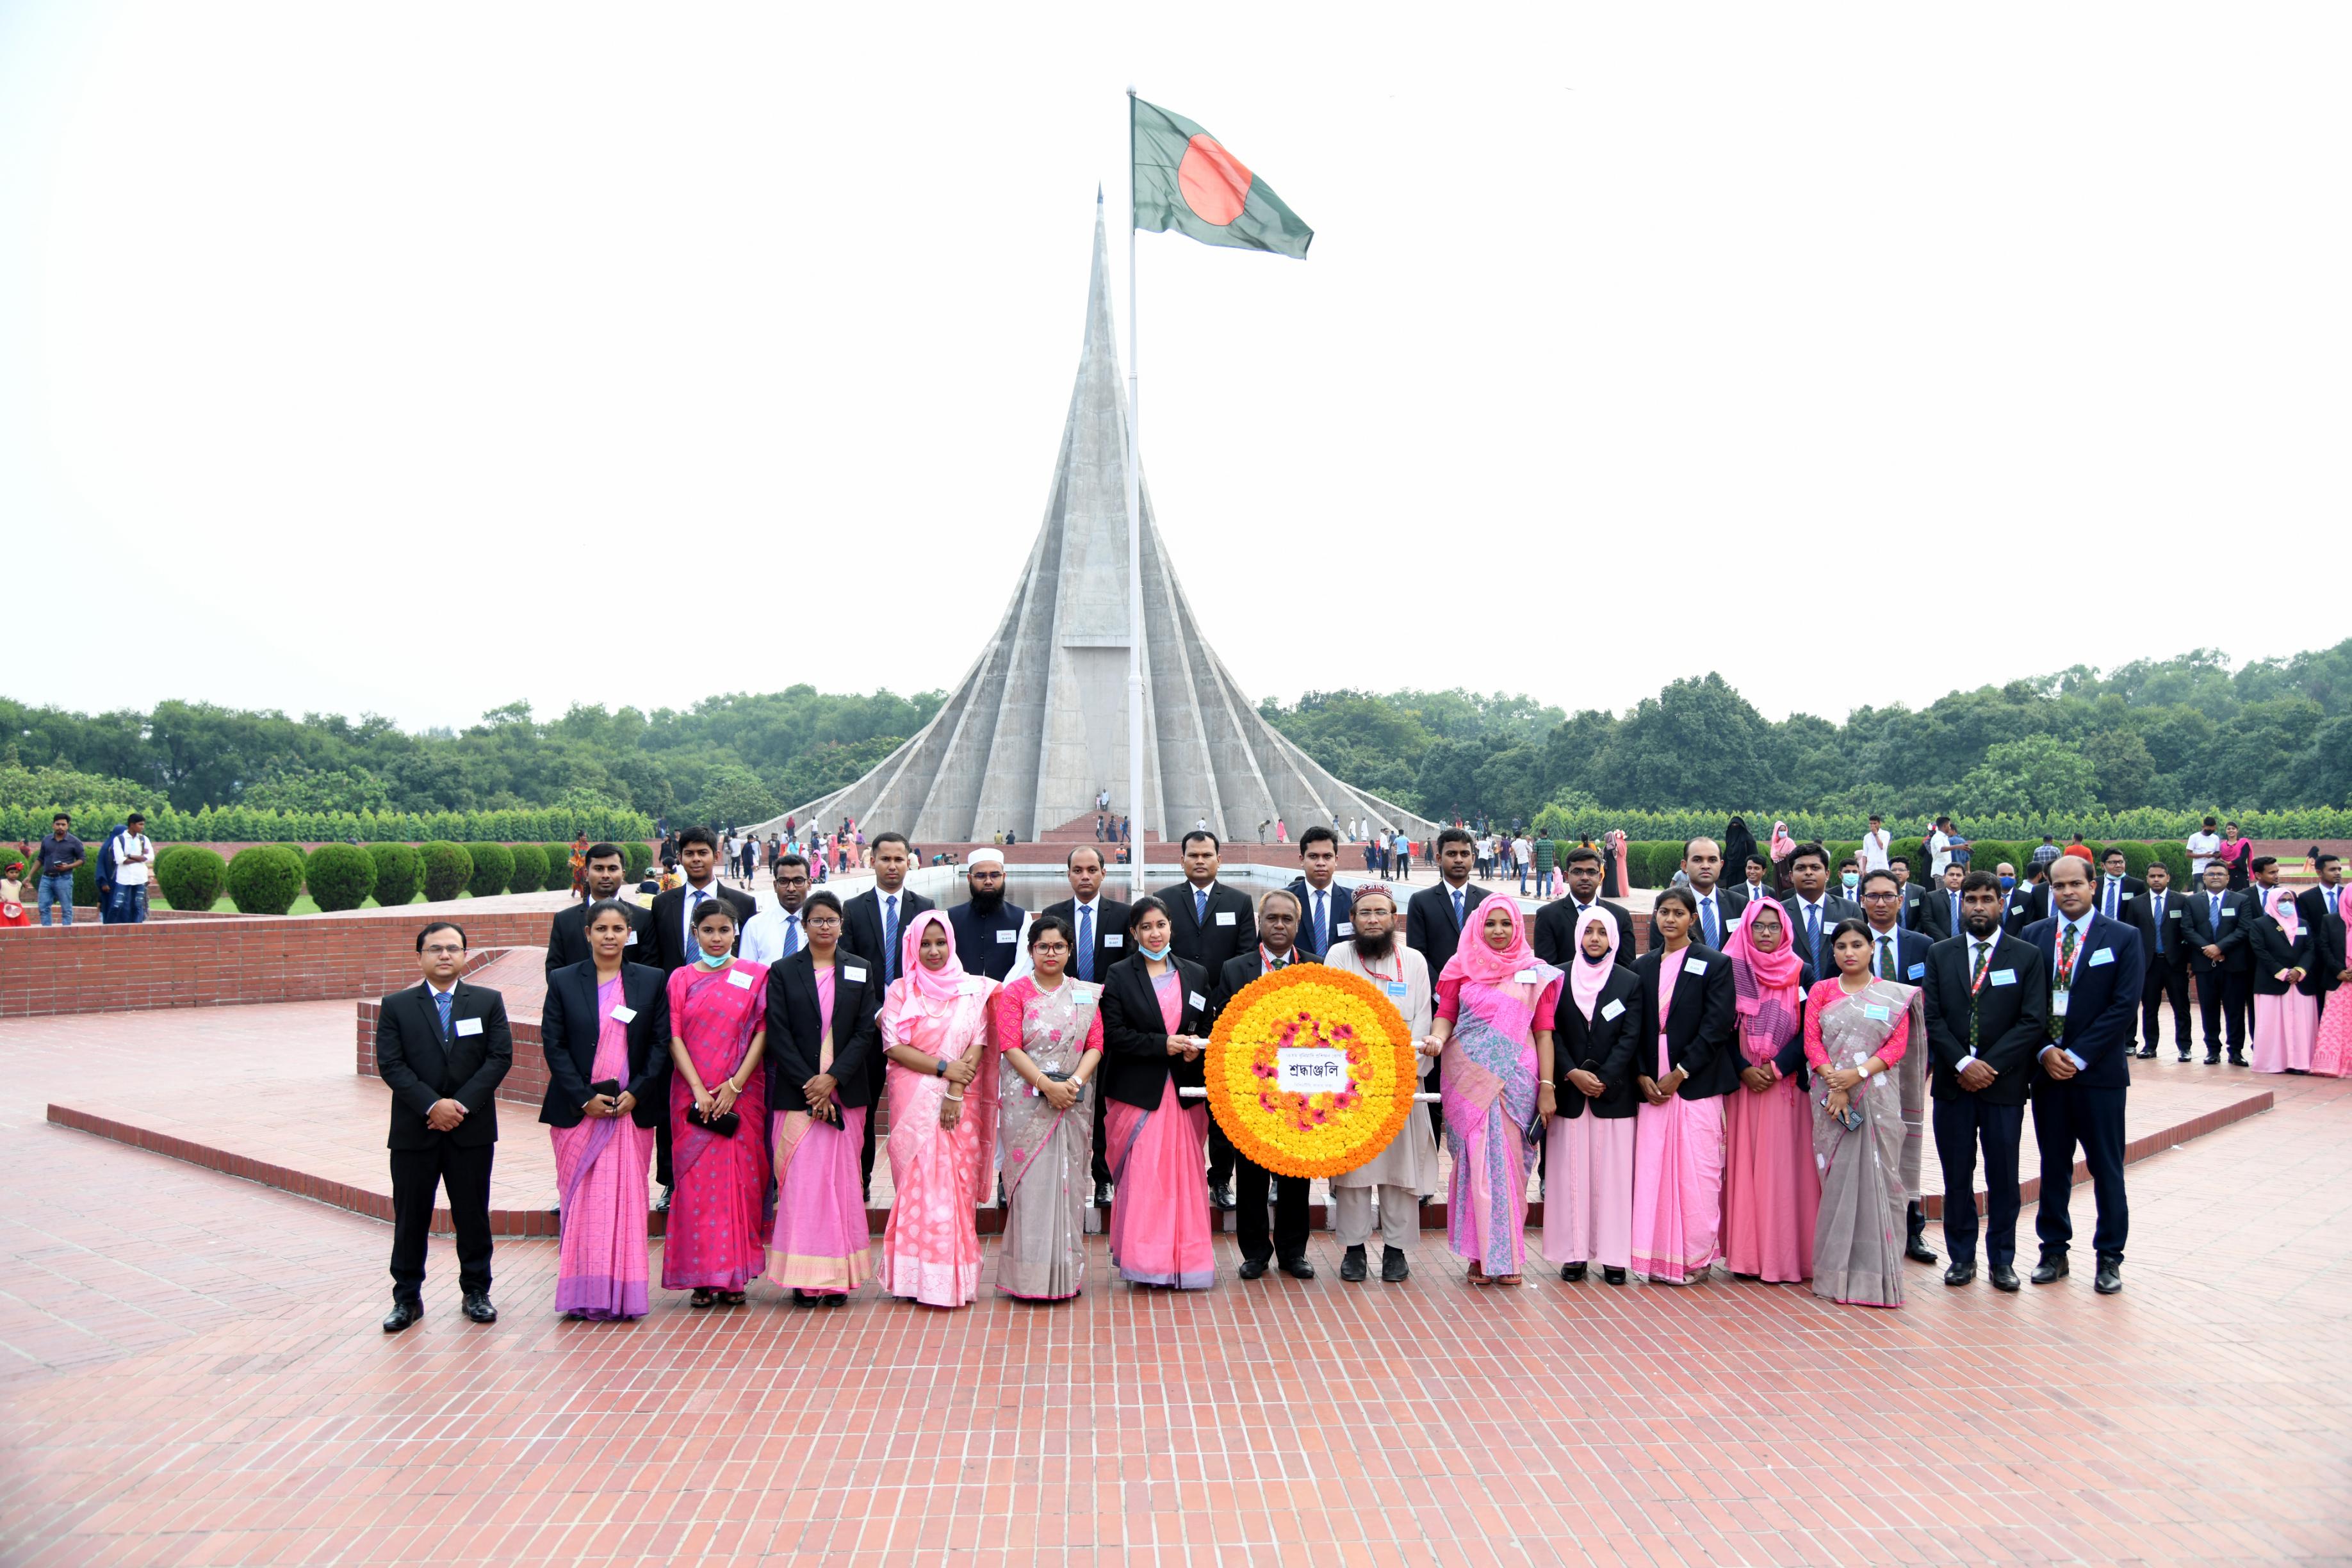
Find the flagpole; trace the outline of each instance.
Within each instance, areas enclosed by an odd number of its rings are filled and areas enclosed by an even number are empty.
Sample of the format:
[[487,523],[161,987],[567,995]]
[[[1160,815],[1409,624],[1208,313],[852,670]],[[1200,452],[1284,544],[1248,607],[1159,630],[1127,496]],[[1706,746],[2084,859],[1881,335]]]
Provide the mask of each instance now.
[[1129,665],[1128,698],[1129,748],[1130,889],[1139,900],[1145,892],[1145,851],[1149,822],[1144,767],[1145,750],[1143,658],[1144,617],[1140,567],[1139,412],[1135,166],[1135,91],[1131,85],[1127,93],[1129,102],[1129,343],[1127,433],[1126,494],[1129,552]]

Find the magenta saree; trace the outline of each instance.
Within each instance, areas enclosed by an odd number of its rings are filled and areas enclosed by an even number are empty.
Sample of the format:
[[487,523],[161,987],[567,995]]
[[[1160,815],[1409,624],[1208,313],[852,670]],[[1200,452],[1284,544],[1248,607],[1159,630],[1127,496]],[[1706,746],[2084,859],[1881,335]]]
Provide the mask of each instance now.
[[[662,1279],[665,1288],[740,1291],[761,1268],[769,1126],[765,1074],[755,1070],[733,1106],[740,1118],[733,1136],[721,1137],[692,1120],[693,1097],[684,1074],[672,1072],[670,1101],[675,1184],[667,1216]],[[766,967],[738,960],[717,971],[693,964],[674,971],[667,983],[673,1034],[681,1041],[707,1089],[739,1070],[765,1018]]]
[[[1147,1109],[1113,1099],[1104,1100],[1108,1160],[1116,1192],[1107,1230],[1111,1259],[1121,1278],[1131,1283],[1184,1289],[1207,1289],[1214,1283],[1215,1271],[1203,1161],[1209,1115],[1204,1102],[1184,1103],[1171,1071],[1158,1107]],[[1165,1030],[1174,1031],[1181,1016],[1180,979],[1172,969],[1152,980]]]
[[[649,1301],[647,1173],[655,1142],[655,1132],[626,1117],[586,1119],[572,1128],[551,1128],[559,1186],[562,1226],[555,1303],[557,1311],[598,1321],[644,1317]],[[596,1001],[600,1023],[592,1079],[628,1080],[626,1026],[611,1016],[623,998],[623,984],[618,976],[598,987]]]

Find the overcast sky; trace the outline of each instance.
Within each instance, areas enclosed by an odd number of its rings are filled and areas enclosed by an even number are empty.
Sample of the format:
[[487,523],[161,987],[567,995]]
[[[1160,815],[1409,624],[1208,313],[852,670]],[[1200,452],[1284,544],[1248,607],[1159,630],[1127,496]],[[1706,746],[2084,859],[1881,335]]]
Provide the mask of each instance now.
[[[1305,262],[1143,237],[1144,463],[1178,571],[1217,649],[1253,695],[1453,684],[1622,710],[1674,677],[1717,668],[1770,715],[1930,700],[1952,688],[2216,644],[2242,661],[2352,636],[2346,437],[2352,426],[2352,114],[2345,5],[1234,7],[202,4],[0,0],[0,512],[24,606],[0,692],[89,710],[183,698],[458,724],[501,702],[684,705],[715,690],[950,686],[995,625],[1039,524],[1077,358],[1096,185],[1108,189],[1124,305],[1125,88],[1202,122],[1318,230]],[[1349,637],[1303,637],[1269,616],[1281,606],[1390,613]],[[110,574],[103,594],[63,590],[49,560]],[[1979,609],[1958,627],[1926,614],[1931,593]],[[731,658],[688,646],[707,625],[737,632]],[[2026,605],[2017,594],[2078,585],[2079,607]],[[639,626],[635,653],[580,631]]]

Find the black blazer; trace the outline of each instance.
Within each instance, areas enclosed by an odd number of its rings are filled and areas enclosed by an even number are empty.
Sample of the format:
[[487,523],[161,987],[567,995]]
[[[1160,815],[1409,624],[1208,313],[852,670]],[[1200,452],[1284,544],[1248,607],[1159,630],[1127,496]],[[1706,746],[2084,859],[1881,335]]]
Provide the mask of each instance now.
[[[1640,977],[1633,968],[1621,964],[1613,966],[1595,1004],[1593,1019],[1588,1024],[1564,982],[1555,1016],[1554,1047],[1558,1113],[1571,1120],[1585,1113],[1588,1103],[1598,1119],[1620,1120],[1633,1116],[1642,1101],[1634,1085],[1633,1061],[1641,1016]],[[1604,1084],[1603,1093],[1591,1100],[1570,1084],[1568,1074],[1579,1068],[1595,1073]],[[1614,1017],[1605,1016],[1614,1004],[1620,1007]]]
[[[1564,896],[1541,907],[1535,919],[1529,942],[1539,960],[1565,971],[1579,955],[1576,950],[1576,907],[1571,897]],[[1633,926],[1628,912],[1618,903],[1596,898],[1593,907],[1606,911],[1617,926],[1619,942],[1616,958],[1620,965],[1630,965],[1635,955]],[[1450,907],[1440,911],[1450,923]],[[1653,933],[1652,947],[1662,945]]]
[[[2169,889],[2162,896],[2145,890],[2125,903],[2123,919],[2139,932],[2147,966],[2154,968],[2160,963],[2167,972],[2186,968],[2192,945],[2186,917],[2186,898]],[[2163,924],[2164,951],[2159,961],[2157,943],[2158,922]]]
[[2352,889],[2338,887],[2339,913],[2334,917],[2327,916],[2324,890],[2315,887],[2299,892],[2295,901],[2305,930],[2311,939],[2310,974],[2303,988],[2314,995],[2326,996],[2337,987],[2339,975],[2347,966],[2346,914],[2352,914]]
[[[1727,889],[1719,885],[1717,890],[1717,908],[1724,936],[1728,937],[1734,923],[1743,917],[1748,900],[1743,888]],[[1662,949],[1664,942],[1654,914],[1649,925],[1649,946]],[[1691,931],[1691,941],[1695,943],[1703,942],[1705,934],[1703,919],[1696,917]],[[1633,949],[1628,945],[1620,948],[1621,957],[1630,957]],[[1689,889],[1694,897],[1698,897],[1696,889]]]
[[[553,917],[546,948],[544,972],[551,979],[559,969],[591,961],[593,957],[584,932],[587,901],[572,904]],[[628,917],[635,940],[624,947],[624,963],[657,967],[652,935],[652,915],[648,909],[625,898],[616,900]]]
[[[1198,966],[1208,978],[1215,976],[1230,958],[1254,948],[1257,940],[1254,905],[1246,893],[1220,882],[1213,884],[1209,897],[1206,925],[1195,921],[1193,890],[1188,881],[1160,889],[1157,895],[1168,908],[1171,927],[1171,948],[1173,954]],[[1221,913],[1232,915],[1232,924],[1220,923]]]
[[[2129,1086],[2128,1048],[2139,1020],[2146,963],[2137,932],[2128,924],[2093,912],[2074,963],[2063,1035],[2056,1044],[2082,1058],[2085,1065],[2068,1083],[2084,1089],[2122,1089]],[[2054,963],[2060,920],[2038,921],[2023,935],[2041,953],[2045,972]],[[2066,1087],[2036,1072],[2035,1093]]]
[[[582,1108],[589,1096],[601,1026],[596,1002],[597,983],[593,961],[563,966],[549,977],[540,1024],[550,1080],[539,1121],[553,1127],[575,1127],[584,1119]],[[671,1038],[665,975],[657,968],[625,961],[622,967],[623,1005],[635,1011],[626,1029],[628,1072],[625,1089],[637,1099],[630,1117],[639,1127],[657,1127],[667,1116]]]
[[[1685,949],[1683,971],[1675,985],[1672,1006],[1662,1024],[1667,1039],[1669,1068],[1684,1068],[1688,1075],[1677,1093],[1687,1100],[1716,1097],[1738,1089],[1741,1058],[1734,1037],[1737,1030],[1736,995],[1729,961],[1722,952],[1692,942]],[[1662,1026],[1658,1000],[1661,950],[1643,954],[1633,965],[1640,981],[1642,1022],[1637,1042],[1656,1039]],[[1654,1058],[1643,1055],[1634,1065],[1634,1076],[1654,1076]],[[1693,962],[1706,965],[1702,975],[1690,973]]]
[[1937,942],[1961,933],[1962,927],[1953,918],[1950,892],[1939,884],[1928,893],[1920,906],[1916,921],[1913,928],[1929,938],[1931,942]]
[[[2200,975],[2218,970],[2225,973],[2243,973],[2251,965],[2248,943],[2252,921],[2248,900],[2242,894],[2225,891],[2221,896],[2218,919],[2211,912],[2207,890],[2201,889],[2184,896],[2187,900],[2182,923],[2188,928],[2191,947],[2190,961],[2193,971]],[[2222,955],[2218,963],[2201,951],[2209,945],[2218,948]]]
[[1969,1019],[1975,1014],[1978,1058],[1996,1072],[1996,1080],[1975,1095],[1984,1103],[2009,1106],[2024,1104],[2041,1049],[2047,1042],[2051,984],[2050,968],[2040,949],[2014,935],[1997,931],[1984,983],[1969,994],[1970,940],[1965,935],[1936,943],[1930,951],[1923,1000],[1931,1067],[1930,1094],[1934,1099],[1959,1099],[1969,1095],[1958,1082],[1958,1064],[1969,1056]]
[[1328,939],[1322,946],[1317,946],[1312,928],[1314,890],[1302,874],[1289,884],[1289,890],[1299,899],[1301,913],[1296,944],[1301,952],[1319,958],[1331,943],[1346,941],[1352,935],[1352,892],[1335,879],[1327,892]]
[[[1104,982],[1111,966],[1130,953],[1126,931],[1131,910],[1129,904],[1098,894],[1096,902],[1093,980],[1098,984]],[[1076,900],[1071,898],[1045,906],[1040,912],[1040,918],[1055,917],[1069,924],[1074,941],[1077,931]],[[1071,977],[1080,978],[1075,953],[1067,971]]]
[[[2142,878],[2126,875],[2120,879],[2121,895],[2115,919],[2126,919],[2124,911],[2131,900],[2146,892],[2147,885]],[[2093,908],[2103,914],[2106,913],[2105,905],[2106,876],[2103,870],[2095,870],[2093,884]]]
[[[877,889],[870,889],[844,901],[844,931],[839,949],[871,958],[879,965],[870,979],[878,990],[891,974],[890,963],[880,962],[887,945],[884,939],[881,896]],[[931,900],[902,888],[899,896],[898,932],[900,939],[916,916],[935,907]],[[881,1059],[878,1049],[868,1065],[876,1082],[880,1081]]]
[[[498,1141],[495,1090],[513,1064],[512,1037],[500,992],[458,981],[453,990],[452,1035],[445,1040],[440,1032],[437,1009],[423,982],[382,998],[375,1039],[377,1071],[393,1093],[387,1149],[417,1151],[437,1147],[443,1140],[457,1147],[487,1146]],[[458,1100],[468,1112],[457,1128],[446,1133],[435,1132],[425,1121],[433,1105],[444,1097]],[[460,1033],[468,1021],[479,1022],[478,1032]]]
[[[1407,945],[1421,952],[1428,964],[1433,988],[1459,944],[1461,931],[1454,921],[1450,888],[1441,879],[1436,886],[1415,892],[1407,903],[1405,931]],[[1465,886],[1465,925],[1477,907],[1493,895],[1491,890],[1473,882]],[[1621,953],[1631,949],[1630,931],[1621,932]]]
[[[1203,1085],[1203,1062],[1186,1062],[1166,1054],[1170,1032],[1166,1029],[1146,960],[1138,953],[1113,964],[1105,982],[1100,1005],[1104,1029],[1105,1060],[1101,1072],[1104,1095],[1127,1104],[1149,1109],[1160,1107],[1171,1073],[1179,1088]],[[1171,955],[1182,996],[1177,1033],[1204,1037],[1207,1032],[1208,977],[1200,966],[1181,957]]]
[[[812,950],[805,947],[769,967],[764,1051],[771,1110],[786,1112],[809,1109],[802,1086],[819,1072],[824,1029]],[[877,1019],[884,988],[878,965],[837,944],[835,954],[834,1058],[831,1071],[836,1080],[835,1103],[852,1109],[872,1105],[877,1073],[869,1069],[882,1057]]]
[[[1228,960],[1219,972],[1214,984],[1208,993],[1208,1006],[1205,1011],[1205,1022],[1213,1027],[1234,995],[1262,976],[1265,971],[1260,949],[1254,945],[1251,950]],[[1293,962],[1319,964],[1319,958],[1294,946]]]
[[[1898,923],[1905,930],[1921,931],[1931,892],[1924,884],[1906,882],[1902,885]],[[1943,890],[1938,885],[1932,892],[1939,896]]]
[[2284,995],[2298,986],[2275,978],[2277,970],[2291,968],[2311,968],[2311,942],[2308,931],[2291,941],[2276,918],[2265,912],[2252,921],[2248,942],[2252,958],[2252,992],[2256,995]]
[[[685,885],[656,895],[650,910],[650,921],[653,932],[653,956],[646,961],[661,970],[665,975],[693,962],[697,949],[688,945],[683,925],[685,907],[691,889]],[[756,912],[756,902],[751,895],[721,886],[715,878],[710,890],[736,910],[737,942],[735,951],[740,952],[740,929]]]

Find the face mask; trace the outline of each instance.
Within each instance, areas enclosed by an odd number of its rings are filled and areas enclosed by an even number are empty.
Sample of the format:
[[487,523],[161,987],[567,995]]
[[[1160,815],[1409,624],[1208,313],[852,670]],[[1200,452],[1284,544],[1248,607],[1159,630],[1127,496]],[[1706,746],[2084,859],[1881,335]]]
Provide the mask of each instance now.
[[716,958],[698,952],[696,962],[702,968],[715,970],[727,966],[732,960],[732,953],[722,953]]
[[1169,946],[1164,945],[1157,949],[1141,946],[1139,942],[1139,951],[1151,962],[1166,962],[1171,950]]
[[1854,873],[1843,873],[1841,878],[1842,886],[1848,891],[1854,889],[1859,884],[1859,875]]
[[1999,884],[2004,892],[2012,889],[2015,884],[2015,879],[2011,876],[2002,876],[1998,879]]

